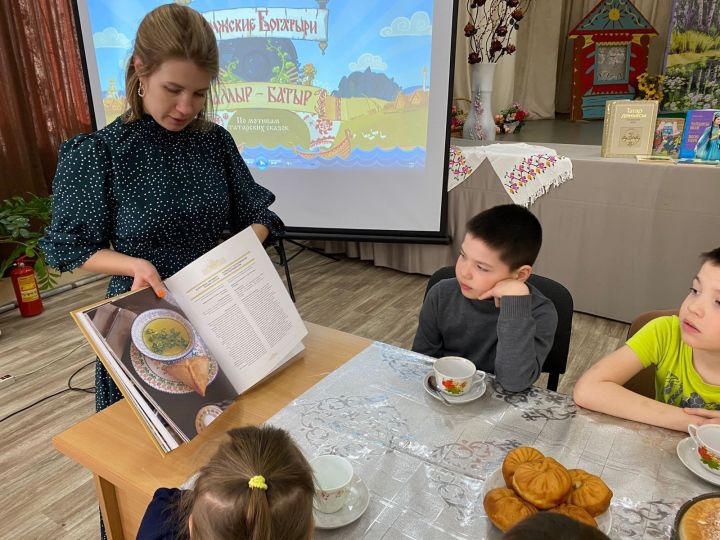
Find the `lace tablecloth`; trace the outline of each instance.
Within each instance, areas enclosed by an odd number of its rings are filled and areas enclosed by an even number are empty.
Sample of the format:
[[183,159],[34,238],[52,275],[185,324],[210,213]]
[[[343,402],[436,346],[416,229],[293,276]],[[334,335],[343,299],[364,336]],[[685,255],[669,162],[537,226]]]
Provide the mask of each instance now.
[[384,538],[389,539],[501,538],[500,532],[491,525],[482,507],[483,482],[500,466],[508,450],[525,445],[533,446],[570,468],[581,468],[602,477],[615,493],[611,505],[613,539],[652,539],[669,537],[676,512],[685,501],[699,494],[719,489],[691,474],[676,456],[676,447],[683,434],[579,410],[569,396],[537,388],[515,394],[504,392],[490,376],[486,393],[474,402],[459,406],[447,406],[426,393],[421,382],[432,366],[428,357],[376,342],[275,415],[267,423],[288,429],[308,457],[329,453],[346,456],[370,490],[370,507],[357,521],[340,529],[316,531],[316,539]]
[[497,144],[467,147],[450,146],[449,162],[448,191],[458,186],[487,158],[514,204],[519,204],[527,207],[553,186],[557,186],[573,177],[571,160],[550,148],[522,143]]

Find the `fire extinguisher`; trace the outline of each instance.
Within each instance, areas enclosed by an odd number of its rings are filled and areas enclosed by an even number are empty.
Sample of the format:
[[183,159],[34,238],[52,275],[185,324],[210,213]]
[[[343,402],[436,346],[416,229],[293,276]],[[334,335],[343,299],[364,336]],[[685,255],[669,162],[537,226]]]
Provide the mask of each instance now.
[[14,265],[9,274],[11,278],[19,308],[22,316],[27,317],[38,315],[44,310],[33,267],[29,264],[25,263],[26,257],[22,256],[16,260]]

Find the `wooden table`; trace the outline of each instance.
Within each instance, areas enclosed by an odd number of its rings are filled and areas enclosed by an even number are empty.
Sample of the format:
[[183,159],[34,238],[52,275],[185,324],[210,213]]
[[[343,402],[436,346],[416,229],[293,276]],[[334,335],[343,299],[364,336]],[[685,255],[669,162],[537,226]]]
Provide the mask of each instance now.
[[303,357],[269,379],[244,394],[202,434],[169,454],[162,456],[154,445],[127,403],[123,400],[54,437],[53,444],[62,453],[90,470],[94,475],[98,497],[108,537],[112,539],[134,538],[147,505],[157,487],[179,486],[212,455],[226,430],[235,427],[260,424],[279,411],[294,399],[371,344],[370,340],[306,322],[309,333],[304,342],[306,349]]

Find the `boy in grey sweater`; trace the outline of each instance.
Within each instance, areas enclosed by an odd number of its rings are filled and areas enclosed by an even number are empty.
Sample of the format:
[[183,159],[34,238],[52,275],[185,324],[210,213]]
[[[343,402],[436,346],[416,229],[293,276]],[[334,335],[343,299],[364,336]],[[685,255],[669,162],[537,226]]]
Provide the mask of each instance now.
[[493,207],[478,214],[469,221],[455,269],[456,278],[439,281],[428,293],[421,310],[418,329],[412,347],[414,351],[438,358],[444,356],[460,356],[470,359],[479,369],[496,375],[496,379],[504,389],[515,392],[527,389],[539,378],[544,360],[552,347],[557,321],[555,306],[534,287],[526,282],[541,246],[542,234],[540,223],[530,211],[521,206],[511,204]]

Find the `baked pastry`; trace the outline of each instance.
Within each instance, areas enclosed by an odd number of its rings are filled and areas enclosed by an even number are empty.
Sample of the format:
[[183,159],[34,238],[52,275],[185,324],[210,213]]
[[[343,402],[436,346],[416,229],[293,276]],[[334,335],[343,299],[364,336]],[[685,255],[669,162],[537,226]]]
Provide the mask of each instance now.
[[549,510],[549,511],[559,513],[567,516],[577,521],[597,528],[597,523],[593,517],[584,509],[578,506],[571,504],[562,504]]
[[720,497],[710,497],[698,501],[688,508],[682,516],[678,528],[679,540],[715,540],[720,538],[720,502]]
[[565,467],[552,458],[547,457],[540,461],[527,462],[519,465],[515,471],[512,480],[513,490],[523,499],[529,502],[539,509],[548,509],[557,506],[564,501],[571,488],[572,483],[570,475]]
[[572,488],[566,499],[567,503],[582,507],[593,517],[601,514],[608,509],[613,493],[601,478],[579,469],[568,469],[572,482]]
[[206,356],[192,356],[192,357],[165,366],[165,372],[170,376],[186,385],[202,396],[205,396],[206,388],[209,381],[209,358]]
[[536,508],[519,497],[512,489],[504,488],[496,488],[489,491],[486,495],[483,502],[485,511],[492,523],[504,533],[520,521],[538,512]]
[[545,456],[539,451],[531,447],[518,447],[507,454],[502,466],[502,474],[507,487],[512,487],[512,478],[518,466],[523,463],[529,462],[542,461]]

